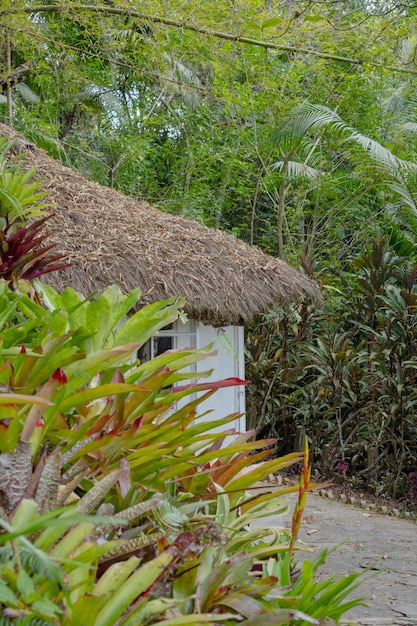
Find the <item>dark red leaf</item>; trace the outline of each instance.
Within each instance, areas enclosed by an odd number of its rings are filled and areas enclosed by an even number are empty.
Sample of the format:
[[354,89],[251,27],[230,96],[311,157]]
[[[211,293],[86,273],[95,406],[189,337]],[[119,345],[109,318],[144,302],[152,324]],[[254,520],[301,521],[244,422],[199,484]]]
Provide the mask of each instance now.
[[171,391],[176,392],[190,389],[194,389],[196,391],[209,390],[213,390],[226,387],[242,385],[246,385],[250,383],[250,381],[241,379],[234,377],[230,377],[218,381],[203,383],[194,383],[186,385],[173,387]]
[[51,378],[61,384],[65,384],[67,381],[67,377],[64,371],[60,368],[59,368],[57,369],[56,369]]

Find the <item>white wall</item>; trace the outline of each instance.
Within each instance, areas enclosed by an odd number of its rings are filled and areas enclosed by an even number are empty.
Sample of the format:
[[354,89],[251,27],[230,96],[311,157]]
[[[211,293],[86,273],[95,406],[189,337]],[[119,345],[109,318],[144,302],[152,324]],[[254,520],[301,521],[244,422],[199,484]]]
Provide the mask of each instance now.
[[[216,329],[198,322],[196,330],[197,349],[214,342],[214,348],[217,352],[217,356],[205,360],[197,364],[197,371],[202,371],[213,368],[214,370],[210,378],[203,380],[212,381],[217,381],[225,378],[236,377],[244,380],[244,327],[230,326]],[[210,398],[200,405],[200,413],[212,409],[211,413],[203,418],[207,421],[216,420],[236,412],[244,414],[240,417],[226,427],[233,428],[240,432],[246,431],[245,418],[245,393],[243,385],[218,389]],[[224,430],[218,428],[214,430]]]

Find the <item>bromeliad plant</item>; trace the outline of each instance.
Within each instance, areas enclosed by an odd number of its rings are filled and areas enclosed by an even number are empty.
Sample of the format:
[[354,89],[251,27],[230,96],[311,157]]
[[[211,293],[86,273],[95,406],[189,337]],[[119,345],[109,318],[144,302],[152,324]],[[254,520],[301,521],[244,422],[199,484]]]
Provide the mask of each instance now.
[[46,194],[41,189],[41,182],[38,180],[34,180],[35,168],[31,168],[25,171],[22,166],[22,155],[11,157],[9,152],[13,149],[14,141],[8,141],[5,137],[0,137],[0,223],[7,221],[8,225],[17,224],[24,225],[28,220],[41,217],[44,213],[48,205],[44,202]]
[[[19,156],[12,159],[6,157],[13,146],[13,142],[7,141],[4,137],[0,139],[0,279],[5,280],[15,288],[19,286],[19,281],[31,281],[46,273],[64,268],[69,265],[62,261],[64,254],[48,254],[57,244],[42,245],[47,235],[41,233],[44,223],[48,220],[48,216],[42,216],[47,205],[43,201],[45,194],[40,191],[40,181],[33,181],[35,172],[34,167],[25,172],[19,167]],[[40,217],[27,226],[27,220]]]
[[57,244],[41,245],[48,235],[40,233],[44,224],[48,220],[48,216],[34,222],[29,226],[16,226],[5,222],[0,232],[0,278],[17,288],[20,281],[32,281],[44,274],[62,269],[70,265],[66,262],[62,262],[66,255],[60,254],[48,254]]
[[[280,562],[290,553],[290,538],[286,530],[251,529],[254,520],[288,509],[273,493],[252,493],[253,486],[271,473],[302,459],[298,453],[267,461],[269,442],[250,441],[250,434],[237,435],[225,446],[223,433],[211,433],[197,415],[197,406],[214,392],[216,386],[243,382],[204,383],[182,369],[210,354],[210,349],[170,351],[144,364],[136,360],[136,351],[157,329],[175,321],[184,302],[170,299],[141,309],[120,326],[120,315],[136,303],[139,293],[125,297],[113,286],[94,301],[83,300],[70,290],[60,295],[42,287],[48,309],[3,284],[2,344],[0,354],[2,452],[1,459],[2,532],[0,536],[0,608],[5,624],[70,624],[80,621],[87,626],[158,624],[162,618],[166,624],[261,624],[268,619],[282,625],[294,620],[317,624],[314,612],[299,609],[297,596],[285,599],[293,584],[255,568],[273,558]],[[106,313],[111,299],[114,327],[99,324],[101,305]],[[234,415],[211,424],[227,427]],[[197,393],[199,398],[186,401],[188,396]]]

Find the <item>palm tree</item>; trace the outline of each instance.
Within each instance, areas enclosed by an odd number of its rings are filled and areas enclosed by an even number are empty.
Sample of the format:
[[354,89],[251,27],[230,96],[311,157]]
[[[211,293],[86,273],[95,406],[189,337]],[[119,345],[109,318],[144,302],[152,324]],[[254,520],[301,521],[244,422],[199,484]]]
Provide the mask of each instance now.
[[[283,229],[285,214],[285,204],[288,191],[296,180],[302,177],[314,180],[316,184],[322,178],[331,172],[324,170],[320,151],[325,133],[339,141],[352,160],[355,146],[360,148],[362,163],[364,154],[373,167],[382,177],[382,182],[394,195],[388,211],[388,218],[391,222],[390,242],[398,253],[410,255],[417,242],[417,164],[400,158],[380,143],[362,134],[345,123],[337,113],[322,105],[304,103],[289,114],[272,132],[271,139],[279,151],[280,158],[271,167],[281,173],[282,177],[277,196],[277,230],[278,256],[283,257]],[[407,132],[417,132],[417,124],[406,123],[402,129]]]

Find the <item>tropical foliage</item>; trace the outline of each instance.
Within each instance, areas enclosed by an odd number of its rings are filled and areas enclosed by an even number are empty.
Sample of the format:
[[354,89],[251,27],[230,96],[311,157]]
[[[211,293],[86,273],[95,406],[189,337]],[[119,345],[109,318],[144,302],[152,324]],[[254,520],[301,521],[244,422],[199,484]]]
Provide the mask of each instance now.
[[[190,2],[164,0],[97,2],[93,6],[59,0],[54,4],[15,0],[0,8],[0,116],[56,158],[100,182],[212,226],[221,228],[293,263],[301,263],[304,272],[321,282],[327,300],[324,310],[316,312],[301,304],[288,311],[272,311],[248,331],[248,405],[251,424],[259,437],[277,438],[276,454],[292,452],[297,427],[307,429],[315,465],[325,473],[338,474],[382,494],[415,500],[416,435],[415,426],[415,276],[417,224],[416,105],[416,8],[413,3],[297,0]],[[113,332],[138,294],[123,304],[115,287],[88,304],[71,291],[58,295],[45,290],[43,295],[50,317],[46,326],[44,307],[28,299],[24,304],[3,285],[1,322],[7,349],[17,351],[23,343],[54,335],[34,355],[61,347],[45,377],[35,378],[45,367],[42,357],[19,355],[28,371],[35,367],[26,392],[33,395],[39,386],[54,385],[50,380],[55,371],[71,365],[78,374],[76,354],[116,349]],[[42,245],[36,226],[25,227],[22,218],[42,219],[43,200],[31,176],[11,164],[0,172],[1,276],[13,289],[23,289],[24,283],[64,262]],[[104,385],[137,385],[151,373],[144,367],[136,380],[125,365],[90,375],[104,377]],[[181,381],[180,364],[195,356],[184,355],[164,382],[164,397],[154,409],[159,415],[170,402],[174,380]],[[52,444],[59,446],[59,432],[70,431],[59,418],[51,419]],[[7,387],[24,375],[5,364],[2,376]],[[6,429],[4,446],[12,451],[21,434]],[[127,414],[134,424],[143,410],[130,405]],[[166,303],[153,329],[178,303]],[[92,410],[87,399],[83,409],[87,423]],[[82,379],[76,379],[75,393],[84,393]],[[92,406],[101,414],[99,397]]]
[[0,142],[0,278],[15,286],[20,282],[33,280],[46,273],[67,267],[67,263],[62,261],[64,255],[58,254],[53,255],[47,254],[57,245],[40,246],[47,236],[40,233],[48,217],[44,216],[27,226],[28,219],[42,216],[46,205],[42,201],[45,194],[40,191],[41,181],[33,181],[34,169],[30,169],[26,172],[19,168],[19,159],[12,159],[7,155],[14,144],[1,137]]
[[[0,16],[3,35],[0,81],[4,96],[3,115],[8,118],[7,89],[14,109],[14,125],[51,154],[99,181],[153,202],[165,210],[176,211],[234,233],[294,262],[301,251],[321,265],[335,263],[344,269],[354,255],[363,251],[370,239],[386,230],[386,212],[399,196],[387,183],[383,174],[369,167],[367,150],[380,145],[408,162],[415,161],[415,103],[413,84],[415,70],[415,8],[394,2],[316,2],[279,0],[207,3],[146,1],[139,4],[119,0],[114,7],[107,2],[90,5],[62,2],[41,5],[19,0],[3,7]],[[318,104],[315,113],[303,117],[293,114],[307,102]],[[362,153],[348,140],[349,130],[357,139],[371,137]],[[334,133],[340,119],[344,121],[344,138]]]
[[[142,364],[134,359],[138,348],[157,330],[176,318],[183,302],[166,301],[138,310],[122,327],[118,318],[137,302],[138,293],[124,298],[115,286],[92,302],[81,300],[70,288],[59,296],[50,288],[44,291],[50,310],[3,284],[3,301],[1,363],[1,507],[1,596],[3,622],[71,624],[80,620],[85,624],[154,624],[164,615],[166,624],[231,623],[261,624],[266,615],[277,623],[314,623],[324,615],[337,618],[358,601],[344,601],[348,592],[356,586],[357,574],[344,578],[342,593],[331,596],[322,584],[316,587],[317,602],[310,607],[309,592],[315,567],[301,577],[293,573],[291,561],[305,496],[297,507],[292,540],[286,530],[251,529],[253,521],[287,510],[279,497],[295,488],[283,488],[281,493],[251,494],[251,488],[270,473],[285,468],[301,459],[298,453],[268,460],[270,441],[250,441],[250,433],[236,436],[226,446],[223,433],[212,434],[198,417],[195,409],[216,389],[216,383],[184,382],[183,368],[207,355],[208,350],[171,351]],[[107,316],[110,301],[115,315],[105,328],[100,320]],[[269,564],[256,575],[250,574],[257,562]],[[234,415],[212,424],[228,426]],[[187,396],[201,390],[198,400],[187,401]],[[304,487],[309,484],[306,455]]]
[[348,475],[353,485],[367,486],[380,495],[405,499],[410,505],[415,504],[411,477],[417,461],[415,450],[417,435],[415,419],[417,366],[415,356],[417,347],[416,322],[416,267],[410,270],[406,261],[395,256],[382,239],[373,245],[372,250],[355,261],[350,287],[329,300],[325,311],[317,313],[302,305],[288,313],[277,311],[264,318],[251,332],[248,344],[248,376],[254,383],[249,388],[249,409],[260,435],[280,437],[277,449],[281,453],[289,449],[294,441],[297,426],[303,426],[309,434],[316,466],[326,473]]
[[[347,610],[361,602],[347,597],[358,585],[359,573],[316,583],[316,570],[326,557],[326,551],[297,571],[294,556],[310,478],[308,450],[270,459],[270,447],[275,440],[254,441],[251,433],[232,433],[227,428],[235,414],[208,424],[201,420],[197,408],[221,386],[245,383],[234,379],[204,383],[211,371],[195,374],[183,370],[209,355],[211,348],[171,350],[143,363],[137,357],[139,349],[159,330],[179,319],[184,301],[174,298],[138,309],[139,289],[126,296],[114,285],[95,297],[83,298],[70,287],[60,294],[38,282],[11,282],[3,279],[0,283],[0,622],[6,625],[69,625],[77,622],[89,626],[137,625],[232,624],[318,624],[323,617],[338,621]],[[289,510],[282,496],[298,488],[289,487],[261,493],[254,487],[264,478],[295,463],[303,463],[299,499],[294,511],[292,533],[284,528],[254,527],[254,522]],[[224,432],[213,433],[214,426],[224,427]]]

